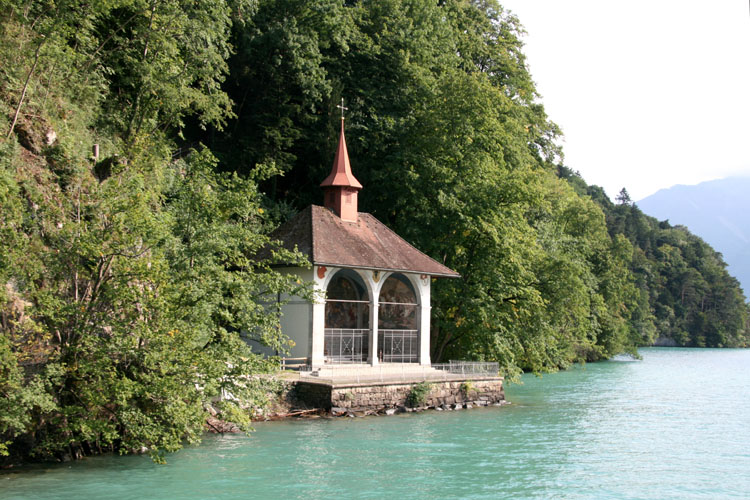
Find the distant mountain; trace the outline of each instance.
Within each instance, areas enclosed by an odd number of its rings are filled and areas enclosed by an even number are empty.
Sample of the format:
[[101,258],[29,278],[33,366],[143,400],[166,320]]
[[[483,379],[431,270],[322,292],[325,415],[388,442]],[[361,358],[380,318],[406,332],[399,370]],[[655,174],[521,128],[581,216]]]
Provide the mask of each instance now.
[[672,225],[684,225],[693,233],[701,237],[724,256],[729,272],[739,280],[746,296],[750,295],[750,177],[733,177],[689,186],[678,185],[662,190],[636,203],[644,213],[662,220],[668,219]]

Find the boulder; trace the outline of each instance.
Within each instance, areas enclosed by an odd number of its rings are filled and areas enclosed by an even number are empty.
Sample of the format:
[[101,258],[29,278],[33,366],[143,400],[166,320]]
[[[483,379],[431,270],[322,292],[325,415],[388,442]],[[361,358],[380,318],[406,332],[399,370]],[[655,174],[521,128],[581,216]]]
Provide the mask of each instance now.
[[53,145],[56,141],[57,139],[57,135],[55,131],[51,129],[49,129],[46,134],[45,137],[46,141],[46,145],[49,146]]

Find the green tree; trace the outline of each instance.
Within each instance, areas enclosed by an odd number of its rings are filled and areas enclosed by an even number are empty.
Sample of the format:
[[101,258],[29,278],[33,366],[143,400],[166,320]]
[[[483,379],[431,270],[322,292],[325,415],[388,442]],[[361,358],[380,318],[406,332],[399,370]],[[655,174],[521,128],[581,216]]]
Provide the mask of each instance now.
[[[290,1],[262,1],[249,29],[238,27],[235,36],[241,45],[230,81],[233,89],[256,88],[264,82],[276,82],[258,91],[259,99],[243,105],[242,142],[253,148],[255,160],[282,167],[289,173],[268,187],[277,196],[286,194],[299,207],[316,200],[311,194],[330,167],[330,154],[335,144],[338,114],[334,106],[342,95],[346,96],[348,144],[356,175],[366,187],[359,199],[363,207],[384,221],[413,244],[462,273],[463,280],[437,280],[433,293],[433,359],[457,356],[499,360],[510,374],[522,368],[538,370],[564,366],[576,359],[597,359],[634,346],[628,320],[634,307],[635,287],[620,255],[629,255],[627,243],[609,239],[600,209],[581,197],[568,189],[553,177],[561,154],[554,141],[559,131],[544,115],[521,49],[521,25],[495,2],[392,0],[325,7],[336,25],[311,23],[322,9]],[[252,66],[247,61],[260,59],[264,64]],[[254,129],[251,122],[263,124],[264,130]],[[620,277],[626,289],[616,288]],[[289,55],[276,61],[273,54]]]
[[627,188],[622,188],[622,189],[619,193],[616,198],[616,200],[618,204],[628,205],[632,205],[632,201],[629,194],[626,189]]
[[[217,405],[225,418],[248,426],[250,408],[264,404],[269,380],[255,375],[273,368],[273,364],[253,353],[241,338],[244,333],[283,352],[286,343],[278,327],[278,307],[266,308],[279,293],[306,293],[302,282],[271,270],[269,258],[258,258],[260,248],[269,246],[270,226],[255,182],[244,176],[215,174],[216,159],[205,149],[173,160],[172,150],[186,116],[218,126],[229,114],[229,97],[219,88],[229,47],[229,7],[223,3],[121,1],[88,6],[76,1],[29,4],[7,1],[2,20],[0,89],[10,135],[0,146],[0,304],[2,335],[0,346],[0,388],[7,396],[0,407],[0,451],[44,457],[79,456],[108,449],[124,452],[146,448],[156,458],[200,438],[209,404],[220,395],[227,396]],[[277,249],[269,257],[302,263],[300,256]],[[101,141],[108,158],[91,158],[89,146]],[[258,179],[274,173],[260,167],[251,173]],[[19,435],[30,448],[20,449]]]

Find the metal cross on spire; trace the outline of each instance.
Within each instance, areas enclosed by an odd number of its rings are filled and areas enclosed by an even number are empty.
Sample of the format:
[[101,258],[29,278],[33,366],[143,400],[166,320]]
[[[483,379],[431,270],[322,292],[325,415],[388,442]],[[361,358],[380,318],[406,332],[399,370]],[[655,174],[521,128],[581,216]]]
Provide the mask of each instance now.
[[344,106],[344,99],[342,96],[341,100],[341,104],[336,106],[338,107],[337,108],[341,109],[341,119],[344,120],[344,111],[349,109],[348,108]]

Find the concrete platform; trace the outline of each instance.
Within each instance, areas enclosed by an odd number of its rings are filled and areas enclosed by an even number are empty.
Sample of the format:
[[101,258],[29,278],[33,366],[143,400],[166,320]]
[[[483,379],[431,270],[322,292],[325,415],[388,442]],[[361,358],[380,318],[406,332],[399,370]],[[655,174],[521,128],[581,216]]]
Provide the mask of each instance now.
[[458,368],[445,365],[437,365],[443,368],[438,368],[434,366],[402,363],[372,365],[364,364],[329,365],[308,371],[299,371],[298,380],[313,383],[320,383],[337,386],[342,385],[384,383],[416,383],[426,381],[436,382],[441,381],[489,380],[503,379],[496,374],[485,371],[475,371],[470,366],[465,368],[459,364]]
[[413,365],[400,367],[359,365],[343,367],[338,366],[320,369],[315,375],[309,372],[300,374],[295,383],[296,397],[310,406],[328,410],[335,409],[379,410],[415,406],[410,395],[416,390],[423,392],[423,401],[417,405],[426,408],[470,407],[487,406],[505,401],[502,377],[482,374],[453,373],[428,366]]

